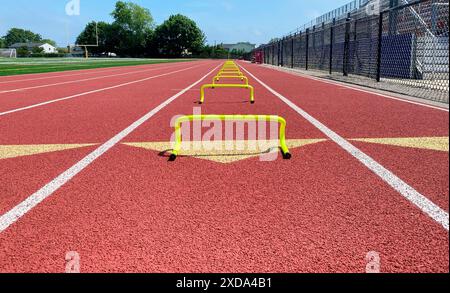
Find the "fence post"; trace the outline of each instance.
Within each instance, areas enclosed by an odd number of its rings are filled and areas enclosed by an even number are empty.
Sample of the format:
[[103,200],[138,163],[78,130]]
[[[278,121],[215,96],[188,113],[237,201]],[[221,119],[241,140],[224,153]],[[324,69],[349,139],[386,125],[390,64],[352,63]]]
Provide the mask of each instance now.
[[278,39],[277,44],[277,57],[276,66],[280,66],[280,42]]
[[344,76],[348,76],[349,55],[350,44],[350,25],[351,17],[350,13],[349,13],[346,20],[345,29],[345,40],[344,47],[343,66],[343,74]]
[[291,68],[294,68],[294,42],[296,35],[295,33],[293,37],[292,36],[291,45]]
[[275,65],[275,45],[273,42],[272,47],[272,65]]
[[336,21],[336,20],[334,17],[333,20],[330,30],[330,48],[329,65],[329,73],[331,76],[332,72],[333,56],[334,34],[334,28]]
[[264,47],[263,51],[263,55],[264,59],[263,57],[263,63],[266,64],[267,64],[266,60],[267,62],[267,47]]
[[279,55],[278,60],[278,66],[283,66],[283,39],[281,39],[278,44],[279,46],[278,48],[279,52],[278,57]]
[[431,15],[432,13],[431,20],[431,30],[433,34],[436,34],[437,30],[437,26],[438,14],[439,13],[437,4],[435,0],[432,0],[431,3],[432,8]]
[[322,34],[322,39],[321,54],[321,58],[320,62],[319,67],[320,70],[324,70],[326,68],[325,59],[325,22],[322,22],[321,28]]
[[383,19],[383,12],[380,12],[379,19],[378,31],[378,35],[377,62],[377,68],[376,81],[379,82],[381,81],[381,71],[382,51],[382,47]]
[[391,9],[396,7],[399,5],[398,0],[390,0],[389,6],[390,10],[389,15],[389,35],[395,35],[397,31],[397,20],[398,10],[396,9]]
[[276,66],[278,61],[274,58],[276,57],[277,58],[279,57],[276,55],[278,52],[278,42],[277,42],[273,44],[273,65]]
[[265,64],[269,64],[269,48],[267,45],[265,48],[266,53],[265,54]]
[[310,28],[306,29],[306,49],[305,56],[306,54],[305,59],[305,70],[308,70],[309,68],[309,32]]
[[263,56],[262,60],[262,64],[265,64],[266,62],[266,49],[264,46],[262,49],[262,56]]

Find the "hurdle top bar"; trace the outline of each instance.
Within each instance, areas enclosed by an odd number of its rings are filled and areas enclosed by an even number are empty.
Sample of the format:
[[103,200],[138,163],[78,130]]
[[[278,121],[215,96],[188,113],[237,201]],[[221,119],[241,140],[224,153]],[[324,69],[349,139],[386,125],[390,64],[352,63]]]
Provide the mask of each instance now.
[[254,91],[254,87],[250,85],[242,84],[204,84],[203,86],[202,84],[200,91],[201,93],[200,102],[198,103],[203,104],[205,99],[205,90],[206,88],[210,88],[214,89],[215,88],[239,88],[250,89],[250,100],[251,104],[255,104]]
[[199,121],[246,121],[248,122],[255,121],[278,122],[280,125],[279,135],[280,148],[282,152],[284,159],[289,159],[293,156],[290,153],[286,143],[286,120],[282,117],[274,115],[186,115],[178,118],[175,123],[175,146],[170,157],[170,161],[174,161],[177,157],[181,149],[182,143],[182,136],[181,127],[182,123],[188,122]]

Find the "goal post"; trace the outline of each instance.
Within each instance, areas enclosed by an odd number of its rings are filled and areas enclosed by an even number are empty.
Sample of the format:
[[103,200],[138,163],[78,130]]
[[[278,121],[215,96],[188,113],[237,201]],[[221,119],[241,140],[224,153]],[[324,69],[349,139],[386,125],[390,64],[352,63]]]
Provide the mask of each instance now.
[[17,53],[16,49],[0,49],[0,57],[7,58],[17,58]]
[[85,58],[88,59],[89,57],[89,53],[88,48],[91,47],[99,47],[99,43],[98,28],[98,24],[99,23],[95,22],[95,30],[96,40],[96,44],[76,44],[73,46],[78,47],[84,48],[85,54]]

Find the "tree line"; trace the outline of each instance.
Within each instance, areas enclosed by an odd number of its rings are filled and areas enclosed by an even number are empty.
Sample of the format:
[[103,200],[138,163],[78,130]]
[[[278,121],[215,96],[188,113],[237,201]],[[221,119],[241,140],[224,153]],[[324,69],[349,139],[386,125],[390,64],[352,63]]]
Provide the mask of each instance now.
[[206,37],[195,21],[181,14],[172,15],[160,25],[156,25],[151,13],[148,9],[131,2],[118,1],[111,15],[113,18],[113,23],[101,22],[89,22],[76,40],[76,44],[83,45],[93,45],[98,43],[98,47],[89,47],[90,53],[98,55],[112,53],[122,57],[166,57],[170,58],[185,57],[220,58],[228,58],[226,57],[241,58],[245,53],[241,51],[236,51],[228,52],[220,46],[210,46],[206,44]]
[[17,43],[47,43],[52,45],[56,47],[56,42],[50,39],[45,39],[39,34],[32,32],[32,31],[19,28],[11,28],[6,34],[6,35],[0,38],[0,48],[7,48]]
[[200,52],[205,41],[205,37],[202,31],[198,27],[195,22],[182,15],[174,15],[157,27],[149,10],[134,3],[118,1],[114,10],[111,14],[114,20],[112,23],[100,22],[92,22],[86,25],[85,29],[81,33],[76,40],[76,44],[83,45],[88,45],[97,44],[96,33],[98,29],[98,47],[93,47],[89,49],[92,54],[113,53],[123,57],[145,57],[158,55],[162,55],[170,57],[179,57],[188,52],[195,54]]
[[[188,57],[213,58],[240,58],[244,56],[245,52],[234,50],[229,52],[220,45],[211,46],[206,44],[206,37],[195,21],[181,14],[172,15],[160,25],[156,25],[151,13],[148,9],[131,2],[117,1],[111,15],[113,19],[112,23],[102,22],[91,22],[87,24],[76,40],[77,45],[99,45],[88,48],[90,54],[100,55],[113,53],[121,57],[165,57],[169,58]],[[48,43],[56,47],[56,43],[48,39],[43,39],[40,35],[24,29],[12,28],[4,37],[0,38],[0,48],[10,46],[15,43],[26,43],[33,42]],[[34,55],[39,55],[39,52],[18,52],[18,56]],[[60,49],[61,54],[64,51]]]
[[[6,35],[0,38],[0,48],[8,48],[13,45],[17,43],[47,43],[55,47],[57,46],[56,42],[50,39],[43,38],[40,34],[35,33],[29,30],[18,28],[11,28],[6,34]],[[43,49],[38,47],[32,48],[32,51],[26,46],[17,49],[17,57],[41,57],[48,56],[52,57],[63,56],[63,54],[43,54]],[[62,53],[61,49],[57,49]]]

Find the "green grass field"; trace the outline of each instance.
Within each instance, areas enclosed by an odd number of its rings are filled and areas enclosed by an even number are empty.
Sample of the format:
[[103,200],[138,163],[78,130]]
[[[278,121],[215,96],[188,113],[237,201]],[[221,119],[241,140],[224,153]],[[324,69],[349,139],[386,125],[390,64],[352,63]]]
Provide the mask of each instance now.
[[139,65],[163,63],[168,63],[195,60],[193,59],[138,59],[126,58],[118,59],[96,58],[87,59],[81,58],[19,58],[15,59],[7,58],[0,58],[0,76],[18,75],[23,74],[40,73],[88,69]]

